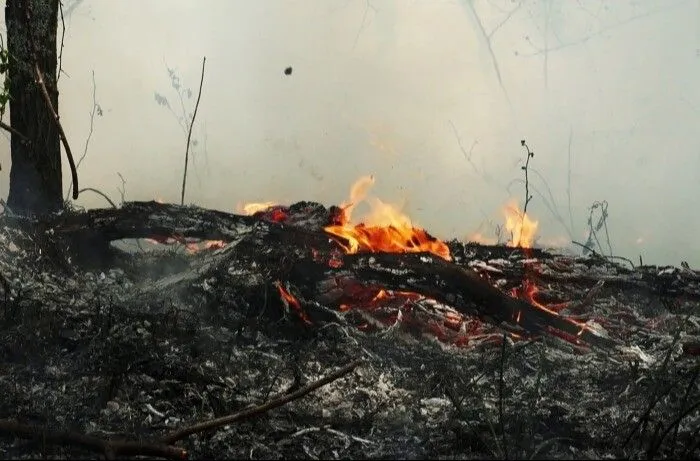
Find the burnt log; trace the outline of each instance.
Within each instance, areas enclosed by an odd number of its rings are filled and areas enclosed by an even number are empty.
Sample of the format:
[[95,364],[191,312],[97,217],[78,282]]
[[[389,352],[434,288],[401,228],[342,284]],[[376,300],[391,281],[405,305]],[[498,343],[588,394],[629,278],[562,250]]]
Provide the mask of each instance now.
[[168,283],[198,276],[223,265],[253,264],[268,283],[279,282],[291,284],[303,299],[316,301],[328,306],[337,307],[348,293],[344,286],[349,279],[368,288],[415,293],[449,306],[464,316],[474,316],[521,336],[528,335],[554,334],[572,342],[601,347],[612,347],[616,342],[598,335],[584,325],[504,293],[472,270],[428,253],[380,253],[346,254],[337,237],[324,232],[323,227],[335,222],[336,208],[327,209],[317,204],[302,202],[291,207],[244,216],[206,209],[148,202],[131,202],[118,209],[95,209],[80,213],[66,213],[33,221],[19,217],[25,225],[34,226],[39,233],[50,236],[50,246],[63,248],[74,262],[109,263],[110,243],[116,240],[140,238],[163,239],[167,237],[185,242],[191,239],[222,240],[229,245],[213,256],[201,258],[200,270],[189,270],[173,279],[154,285],[158,289],[164,289]]

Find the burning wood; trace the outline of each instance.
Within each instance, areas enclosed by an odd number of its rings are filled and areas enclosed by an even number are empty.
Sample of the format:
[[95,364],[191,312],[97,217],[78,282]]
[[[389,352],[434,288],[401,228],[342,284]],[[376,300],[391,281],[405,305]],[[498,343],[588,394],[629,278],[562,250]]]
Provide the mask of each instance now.
[[[140,414],[139,431],[151,432],[162,453],[181,452],[161,445],[187,425],[207,419],[229,424],[225,415],[268,400],[269,393],[292,393],[322,373],[321,363],[346,363],[364,356],[372,365],[339,388],[319,395],[317,404],[290,403],[287,412],[251,427],[232,427],[209,438],[194,434],[187,443],[187,451],[202,456],[272,456],[273,451],[247,435],[251,433],[287,456],[466,456],[501,456],[504,449],[525,456],[631,456],[655,433],[645,450],[679,455],[697,452],[697,373],[688,359],[700,342],[697,302],[700,298],[700,274],[689,269],[645,267],[630,269],[595,258],[575,258],[526,247],[532,226],[523,215],[513,232],[515,246],[490,246],[437,240],[395,209],[375,199],[372,214],[356,223],[352,218],[373,180],[365,178],[354,187],[349,202],[329,208],[313,203],[249,206],[242,215],[152,202],[130,202],[119,208],[64,214],[37,221],[5,217],[0,268],[4,306],[0,343],[5,346],[0,390],[7,398],[0,411],[32,424],[64,425],[69,415],[88,432],[121,431]],[[125,252],[113,244],[127,238],[184,246],[185,252]],[[61,418],[43,407],[38,414],[26,397],[55,402]],[[27,425],[0,424],[23,434],[31,433]],[[29,391],[27,385],[63,381],[64,392],[51,383]],[[92,437],[87,447],[115,446]],[[412,434],[405,439],[393,429],[397,423]],[[469,408],[462,402],[465,395],[480,396]],[[0,451],[10,457],[14,446],[0,444]],[[492,440],[488,426],[500,427],[498,437]],[[544,452],[544,438],[559,437]],[[613,439],[620,427],[627,429],[622,440]],[[338,446],[322,433],[344,440]],[[671,402],[669,392],[681,396]],[[221,427],[205,422],[200,427]]]
[[[121,209],[91,210],[84,214],[59,217],[57,222],[43,223],[65,242],[102,241],[102,248],[112,240],[127,238],[150,238],[154,235],[171,235],[174,241],[183,242],[196,237],[212,243],[203,244],[219,247],[221,241],[235,242],[236,250],[225,253],[232,258],[240,258],[240,249],[245,247],[250,259],[257,262],[270,279],[291,282],[306,298],[328,304],[340,299],[346,305],[374,297],[380,289],[413,293],[438,302],[450,308],[451,318],[444,321],[449,323],[475,315],[522,337],[550,333],[588,346],[609,347],[615,344],[584,323],[566,318],[540,304],[526,301],[532,292],[520,299],[498,289],[469,268],[463,268],[452,262],[448,245],[432,237],[421,229],[412,228],[406,221],[385,227],[359,225],[352,227],[346,223],[347,208],[333,209],[323,213],[318,205],[298,204],[290,208],[274,207],[270,210],[261,210],[251,217],[183,208],[151,202],[130,203]],[[368,294],[360,294],[364,288],[347,293],[340,285],[329,290],[329,282],[353,278],[359,287],[367,286]],[[196,216],[206,225],[196,226],[189,221]],[[79,255],[79,247],[73,251],[82,261],[91,255]],[[389,248],[395,250],[366,253],[375,249]],[[283,299],[289,302],[290,293],[282,292]],[[171,226],[170,233],[164,232],[167,225]],[[434,309],[430,303],[423,308]],[[305,215],[310,211],[315,218]]]

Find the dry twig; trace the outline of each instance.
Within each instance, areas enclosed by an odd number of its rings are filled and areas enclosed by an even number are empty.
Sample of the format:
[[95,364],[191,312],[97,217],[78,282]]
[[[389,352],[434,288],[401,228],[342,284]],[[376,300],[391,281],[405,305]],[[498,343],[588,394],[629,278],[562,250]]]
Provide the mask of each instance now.
[[203,83],[205,69],[206,57],[207,56],[203,57],[201,74],[199,90],[198,95],[193,114],[190,124],[188,132],[187,142],[185,156],[185,163],[184,167],[182,187],[181,192],[181,205],[184,205],[184,200],[186,185],[189,151],[193,126],[196,118],[198,108],[200,101]]
[[101,196],[106,200],[108,201],[110,205],[114,208],[117,208],[116,204],[104,193],[97,189],[91,187],[87,187],[82,189],[77,193],[81,193],[85,191],[89,191],[97,194]]
[[363,362],[361,358],[348,364],[334,372],[291,393],[282,395],[259,406],[251,407],[230,415],[199,423],[175,431],[161,439],[161,443],[170,444],[196,433],[200,433],[211,430],[256,416],[295,400],[348,374]]

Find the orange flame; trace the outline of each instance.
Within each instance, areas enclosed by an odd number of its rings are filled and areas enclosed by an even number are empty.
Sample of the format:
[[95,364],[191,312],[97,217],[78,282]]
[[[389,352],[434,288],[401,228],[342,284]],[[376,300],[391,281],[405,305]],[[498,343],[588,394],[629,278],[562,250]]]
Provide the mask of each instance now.
[[512,201],[505,207],[504,212],[506,220],[505,226],[507,231],[512,235],[512,240],[508,242],[507,246],[527,248],[532,248],[534,241],[538,225],[538,221],[533,220],[525,213],[521,212],[516,202]]
[[[362,250],[372,252],[430,252],[450,261],[450,251],[445,243],[431,236],[424,230],[413,225],[409,217],[392,205],[373,197],[367,197],[367,193],[374,183],[374,179],[371,175],[359,178],[351,188],[349,201],[342,204],[343,213],[340,219],[340,224],[324,227],[325,231],[333,235],[340,237],[348,243],[341,244],[348,253],[356,253]],[[368,201],[371,207],[370,213],[364,217],[361,223],[351,224],[353,211],[357,204],[363,201]]]
[[265,211],[270,208],[276,205],[276,203],[272,201],[267,202],[253,203],[242,204],[244,205],[238,205],[238,211],[243,213],[247,215],[252,215],[258,212]]

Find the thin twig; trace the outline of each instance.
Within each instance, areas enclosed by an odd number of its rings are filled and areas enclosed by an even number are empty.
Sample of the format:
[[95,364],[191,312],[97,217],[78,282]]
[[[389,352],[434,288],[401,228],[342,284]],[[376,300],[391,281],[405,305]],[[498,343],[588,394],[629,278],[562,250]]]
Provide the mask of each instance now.
[[0,128],[1,128],[18,137],[22,142],[23,143],[27,145],[31,144],[31,141],[24,135],[9,125],[1,121],[0,122]]
[[[604,260],[620,260],[625,261],[630,264],[631,268],[634,269],[635,267],[634,263],[629,259],[625,257],[621,256],[612,255],[608,256],[603,254],[598,253],[595,249],[587,245],[574,240],[572,240],[571,243],[579,246],[587,250],[596,257],[600,258]],[[642,265],[640,261],[640,266]]]
[[453,122],[450,120],[448,120],[457,141],[460,149],[468,163],[470,164],[474,171],[488,181],[488,178],[481,173],[472,159],[472,155],[474,148],[478,143],[478,139],[473,141],[469,151],[467,151],[457,130]]
[[61,21],[62,29],[61,39],[58,58],[58,67],[56,79],[57,86],[60,78],[61,72],[63,71],[62,66],[62,54],[64,46],[65,30],[65,23],[63,9],[63,4],[61,0],[59,0],[59,9]]
[[78,199],[78,180],[77,171],[70,147],[67,140],[64,130],[60,122],[59,117],[51,101],[50,96],[46,87],[43,74],[39,66],[37,49],[32,32],[29,28],[32,23],[31,2],[27,1],[25,4],[25,14],[27,21],[27,33],[30,43],[36,81],[40,88],[46,105],[59,132],[60,138],[63,144],[69,163],[71,172],[73,187],[73,199]]
[[189,126],[186,149],[185,156],[185,162],[184,167],[182,187],[181,194],[181,205],[184,205],[184,199],[185,195],[187,174],[189,153],[190,143],[192,132],[193,127],[196,117],[198,108],[200,101],[204,77],[205,69],[206,57],[207,56],[203,57],[199,90],[197,100],[195,106],[194,112]]
[[258,406],[252,407],[233,414],[189,426],[175,431],[161,439],[161,443],[170,444],[194,434],[212,430],[227,425],[256,416],[300,398],[319,388],[324,386],[346,375],[352,371],[364,361],[359,359],[348,364],[336,371],[289,394],[283,395]]
[[530,149],[525,140],[521,140],[521,146],[525,147],[527,156],[526,160],[525,165],[521,167],[524,172],[525,176],[525,201],[523,209],[523,217],[527,212],[527,208],[532,196],[529,191],[529,183],[528,170],[530,159],[534,157],[534,153]]
[[0,420],[0,433],[6,434],[25,439],[36,439],[45,444],[80,446],[93,452],[102,453],[108,459],[112,459],[118,456],[142,456],[159,457],[176,460],[181,460],[187,458],[187,451],[181,448],[157,443],[153,443],[119,440],[106,440],[96,437],[69,431],[53,431],[41,426],[25,424],[10,420]]
[[544,186],[549,197],[549,199],[545,198],[543,194],[538,191],[532,183],[530,187],[542,197],[545,202],[545,204],[555,218],[562,226],[566,231],[570,238],[573,238],[573,234],[572,230],[573,228],[566,224],[560,213],[558,204],[547,181],[541,173],[536,168],[530,168],[530,171],[538,177]]
[[522,242],[522,235],[524,227],[525,219],[527,212],[527,208],[529,203],[533,197],[530,193],[529,188],[529,180],[528,171],[530,159],[534,157],[534,153],[530,149],[525,140],[521,140],[521,145],[526,149],[526,153],[527,157],[526,160],[525,165],[520,168],[524,171],[525,179],[525,200],[523,210],[521,217],[521,229],[517,237],[517,241],[515,241],[515,235],[513,238],[513,242],[514,246],[521,246]]
[[[90,126],[88,135],[85,142],[84,151],[77,163],[76,169],[78,169],[86,157],[88,150],[89,144],[94,131],[94,119],[99,106],[96,101],[96,90],[95,73],[92,69],[92,76],[93,90],[92,94],[93,98],[93,104],[92,109],[90,115]],[[67,194],[69,195],[73,187],[72,182]]]
[[93,104],[92,109],[90,115],[90,127],[88,135],[85,142],[84,151],[76,166],[78,169],[85,157],[86,157],[90,141],[93,134],[94,128],[94,119],[99,107],[96,101],[96,88],[95,73],[93,68],[92,73],[92,82],[93,90],[92,94]]
[[83,188],[77,193],[81,193],[85,191],[90,191],[99,195],[106,199],[110,204],[113,208],[117,208],[116,204],[104,193],[100,191],[97,189],[89,187],[85,187],[87,188]]
[[121,181],[121,188],[117,188],[120,194],[121,205],[125,204],[125,187],[126,181],[122,174],[118,172],[117,173]]

